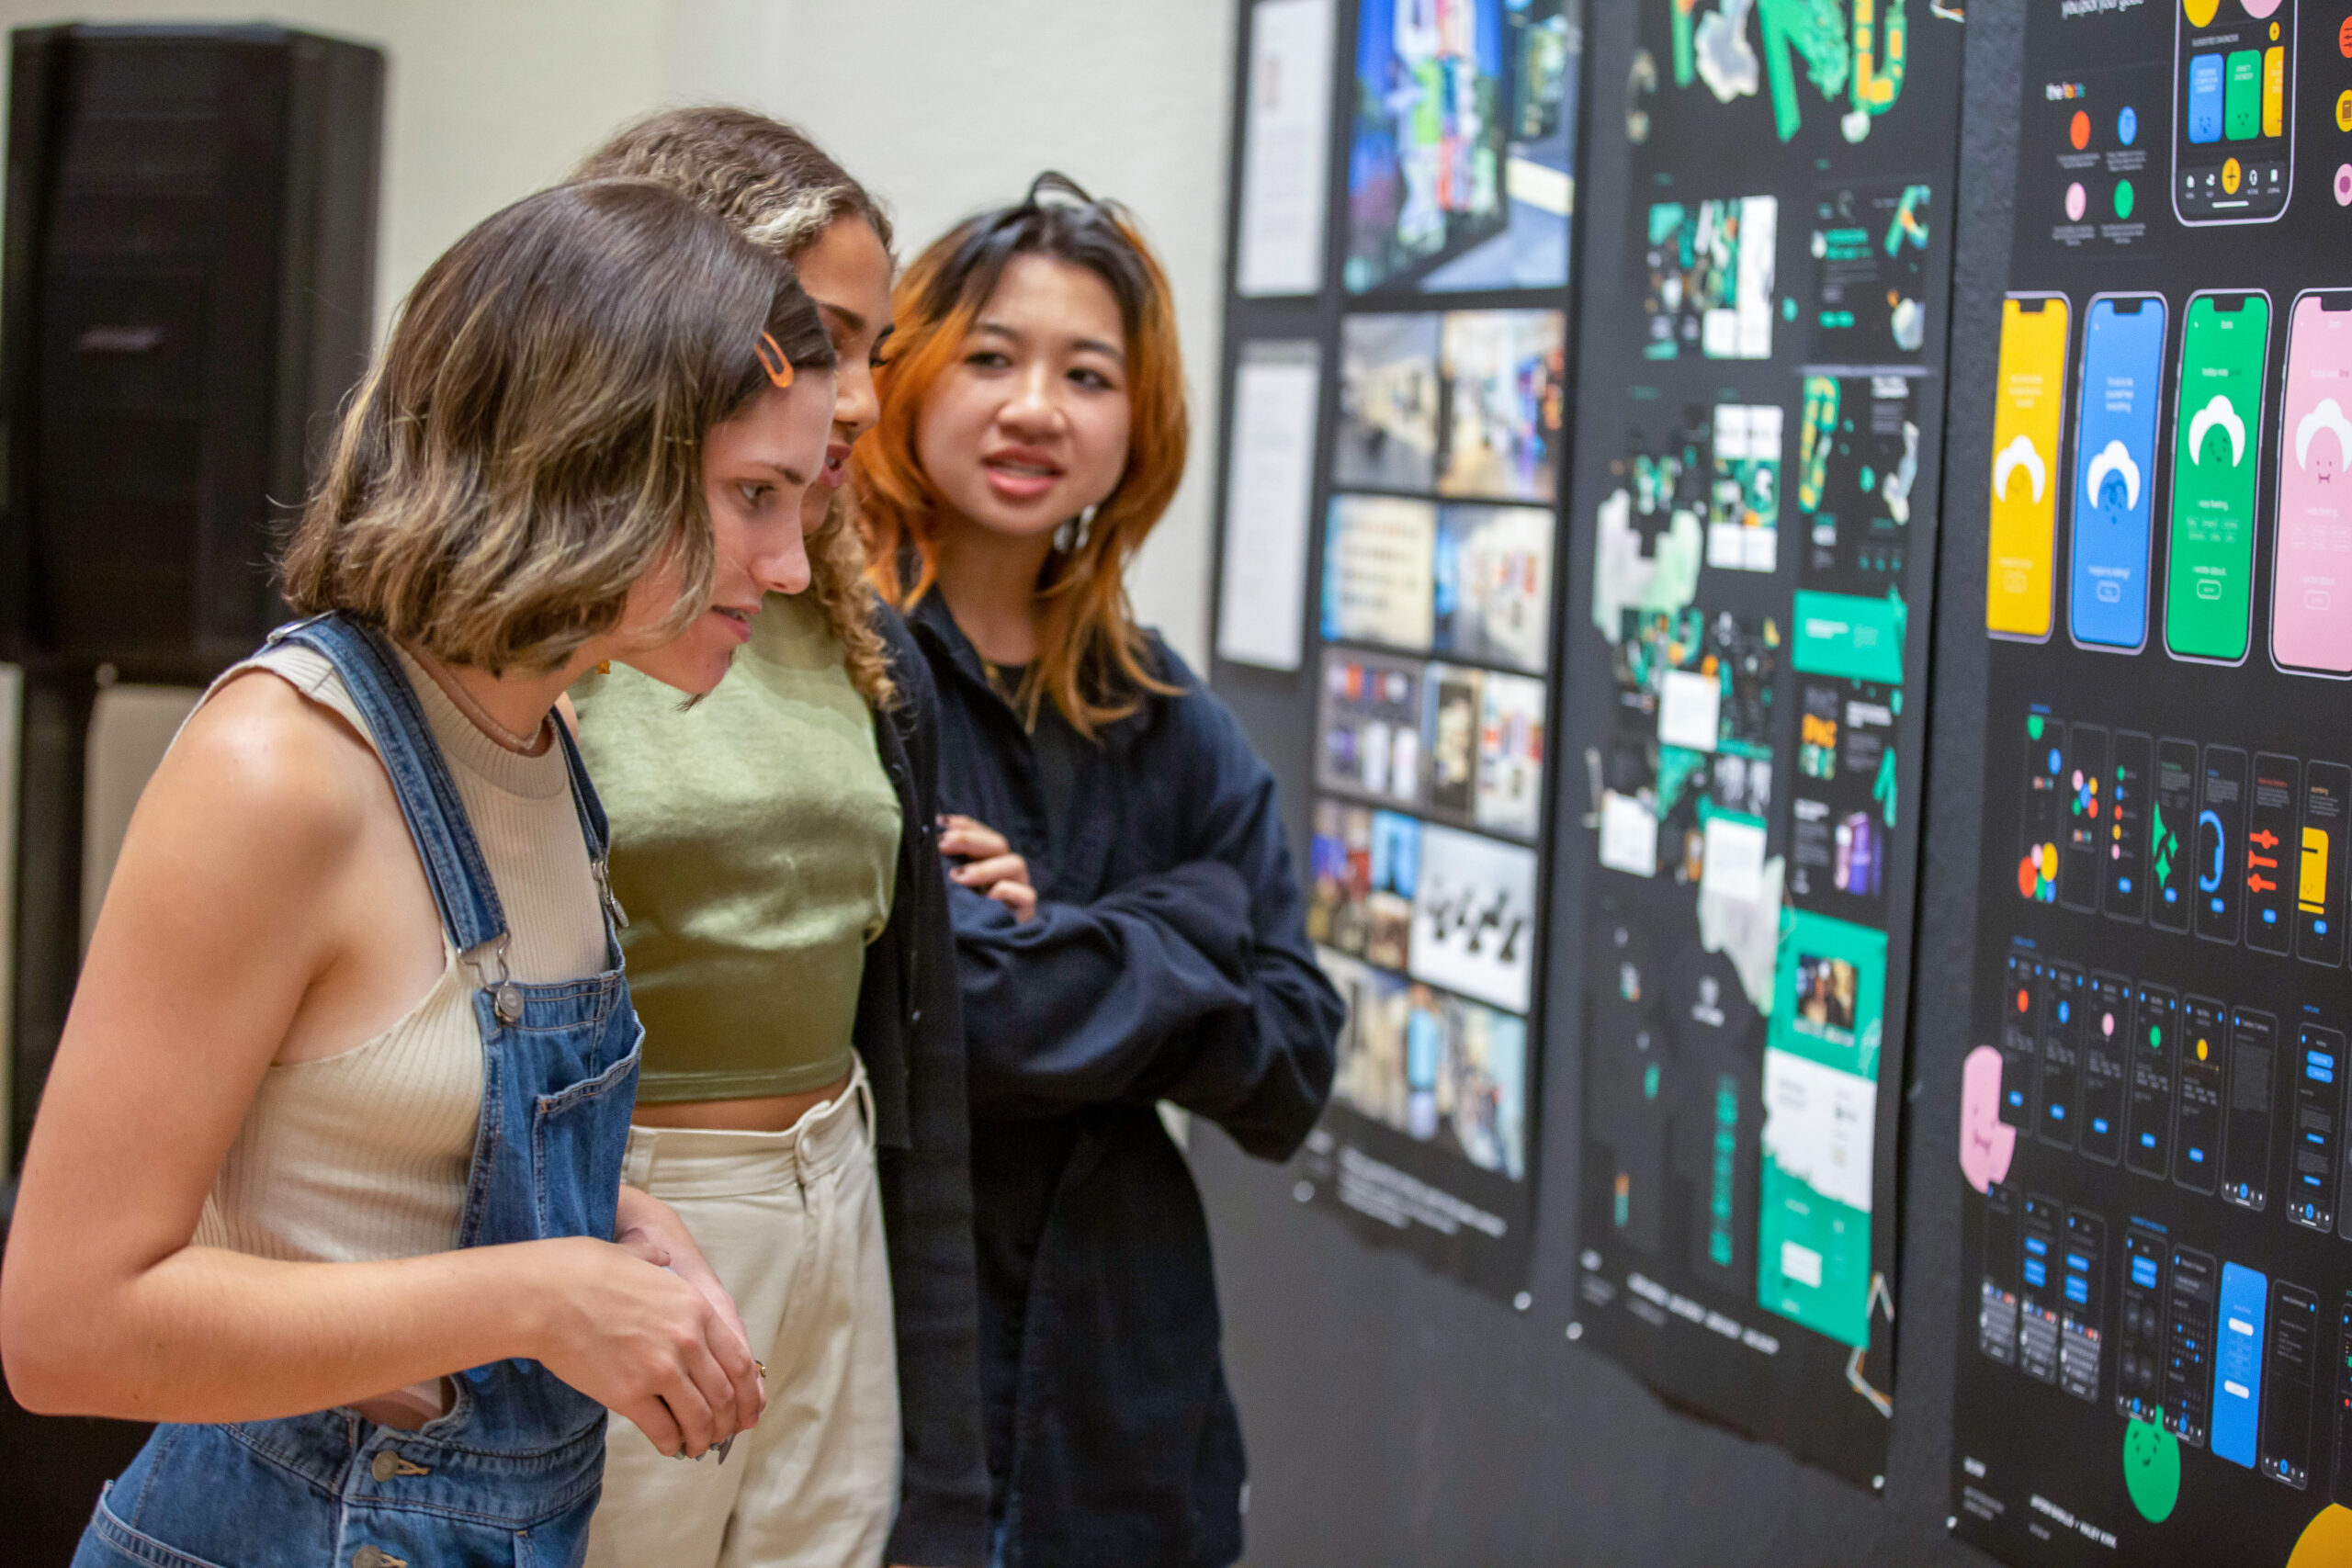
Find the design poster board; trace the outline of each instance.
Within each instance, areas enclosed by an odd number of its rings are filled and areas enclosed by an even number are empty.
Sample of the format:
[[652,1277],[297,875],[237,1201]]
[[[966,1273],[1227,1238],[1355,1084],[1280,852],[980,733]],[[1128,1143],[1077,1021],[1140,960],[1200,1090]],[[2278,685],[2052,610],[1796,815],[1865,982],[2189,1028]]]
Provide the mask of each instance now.
[[[1265,653],[1219,665],[1219,677],[1312,737],[1310,763],[1285,791],[1307,795],[1308,930],[1349,1010],[1330,1108],[1298,1160],[1296,1192],[1379,1245],[1397,1245],[1506,1300],[1525,1286],[1531,1243],[1553,761],[1561,477],[1567,393],[1569,247],[1582,53],[1579,0],[1342,0],[1334,42],[1329,283],[1317,298],[1290,304],[1228,295],[1227,387],[1261,361],[1273,339],[1316,344],[1324,377],[1303,653],[1290,685],[1272,687]],[[1243,602],[1235,574],[1264,574],[1253,529],[1234,511],[1222,529],[1223,619]],[[1221,655],[1270,639],[1220,620]],[[1261,441],[1260,431],[1228,428],[1227,467]],[[1275,6],[1261,2],[1246,15],[1260,28]]]
[[1930,4],[1659,3],[1644,5],[1622,118],[1592,130],[1633,143],[1623,254],[1592,256],[1578,415],[1574,547],[1589,590],[1568,614],[1566,694],[1592,864],[1586,903],[1579,1336],[1625,1363],[1679,1404],[1777,1443],[1860,1485],[1883,1476],[1891,1402],[1896,1161],[1936,540],[1963,27]]
[[2035,6],[2026,27],[2012,264],[1999,333],[1984,624],[1991,644],[1979,913],[1958,1156],[1965,1180],[1952,1509],[1959,1536],[2013,1563],[2274,1564],[2345,1561],[2352,1519],[2352,1145],[2345,1139],[2352,983],[2345,972],[2347,803],[2352,788],[2352,23],[2341,0],[2165,0],[2165,4]]

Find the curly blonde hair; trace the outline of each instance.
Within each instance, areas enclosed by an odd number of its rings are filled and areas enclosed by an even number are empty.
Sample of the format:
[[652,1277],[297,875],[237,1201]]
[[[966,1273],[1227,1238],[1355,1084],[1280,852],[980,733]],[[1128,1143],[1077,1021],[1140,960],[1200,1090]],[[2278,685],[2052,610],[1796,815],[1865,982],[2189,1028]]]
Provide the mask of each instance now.
[[[620,131],[574,170],[574,179],[626,176],[655,180],[729,223],[754,243],[791,262],[839,220],[856,217],[870,225],[887,251],[893,240],[890,220],[872,195],[800,130],[752,111],[723,105],[665,109]],[[836,492],[824,518],[806,537],[812,581],[808,592],[824,613],[853,683],[872,706],[887,709],[898,701],[885,645],[874,624],[878,597],[865,577],[865,554],[855,520],[856,507],[846,489]]]

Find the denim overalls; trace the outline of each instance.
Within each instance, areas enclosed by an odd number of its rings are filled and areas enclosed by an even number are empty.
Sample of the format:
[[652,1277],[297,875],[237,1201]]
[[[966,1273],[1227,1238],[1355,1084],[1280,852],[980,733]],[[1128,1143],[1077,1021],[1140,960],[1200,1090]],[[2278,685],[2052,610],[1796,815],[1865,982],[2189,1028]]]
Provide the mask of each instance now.
[[[605,1409],[531,1360],[506,1360],[457,1375],[450,1410],[414,1432],[379,1426],[346,1409],[239,1424],[163,1425],[101,1499],[73,1568],[457,1568],[463,1563],[514,1568],[580,1562],[604,1468]],[[638,1075],[640,1036],[607,916],[607,972],[559,984],[519,984],[506,977],[507,929],[492,877],[415,694],[381,634],[336,615],[281,628],[270,640],[290,639],[330,659],[374,736],[422,858],[447,936],[481,982],[472,1000],[483,1043],[484,1091],[458,1244],[467,1247],[580,1235],[610,1239]],[[601,883],[607,852],[607,825],[566,727],[558,723],[579,817]]]

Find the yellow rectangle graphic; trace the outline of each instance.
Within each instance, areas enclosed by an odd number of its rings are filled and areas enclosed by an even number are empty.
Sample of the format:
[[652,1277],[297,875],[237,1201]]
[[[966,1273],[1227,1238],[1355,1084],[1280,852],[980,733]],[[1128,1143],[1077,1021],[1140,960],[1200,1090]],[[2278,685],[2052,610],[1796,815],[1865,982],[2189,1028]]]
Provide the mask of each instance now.
[[1992,635],[2038,640],[2049,637],[2053,622],[2053,564],[2057,502],[2066,481],[2058,468],[2070,324],[2070,303],[2061,296],[2012,296],[2004,301],[1998,360],[1989,536],[1986,626]]
[[2267,139],[2284,135],[2285,50],[2282,46],[2273,46],[2267,51],[2264,57],[2262,110],[2263,133]]

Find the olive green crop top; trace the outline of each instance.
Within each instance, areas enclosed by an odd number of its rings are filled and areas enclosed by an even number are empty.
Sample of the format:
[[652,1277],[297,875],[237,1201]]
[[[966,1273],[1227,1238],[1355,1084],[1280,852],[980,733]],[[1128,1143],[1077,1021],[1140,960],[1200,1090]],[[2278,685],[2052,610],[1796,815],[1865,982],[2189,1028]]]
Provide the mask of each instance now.
[[629,922],[621,934],[631,991],[646,1032],[639,1100],[678,1102],[801,1093],[828,1086],[847,1073],[865,947],[888,924],[902,822],[899,799],[879,761],[869,707],[853,685],[820,607],[804,596],[770,595],[721,684],[689,710],[679,693],[620,665],[574,686],[582,753],[613,826],[610,879]]

